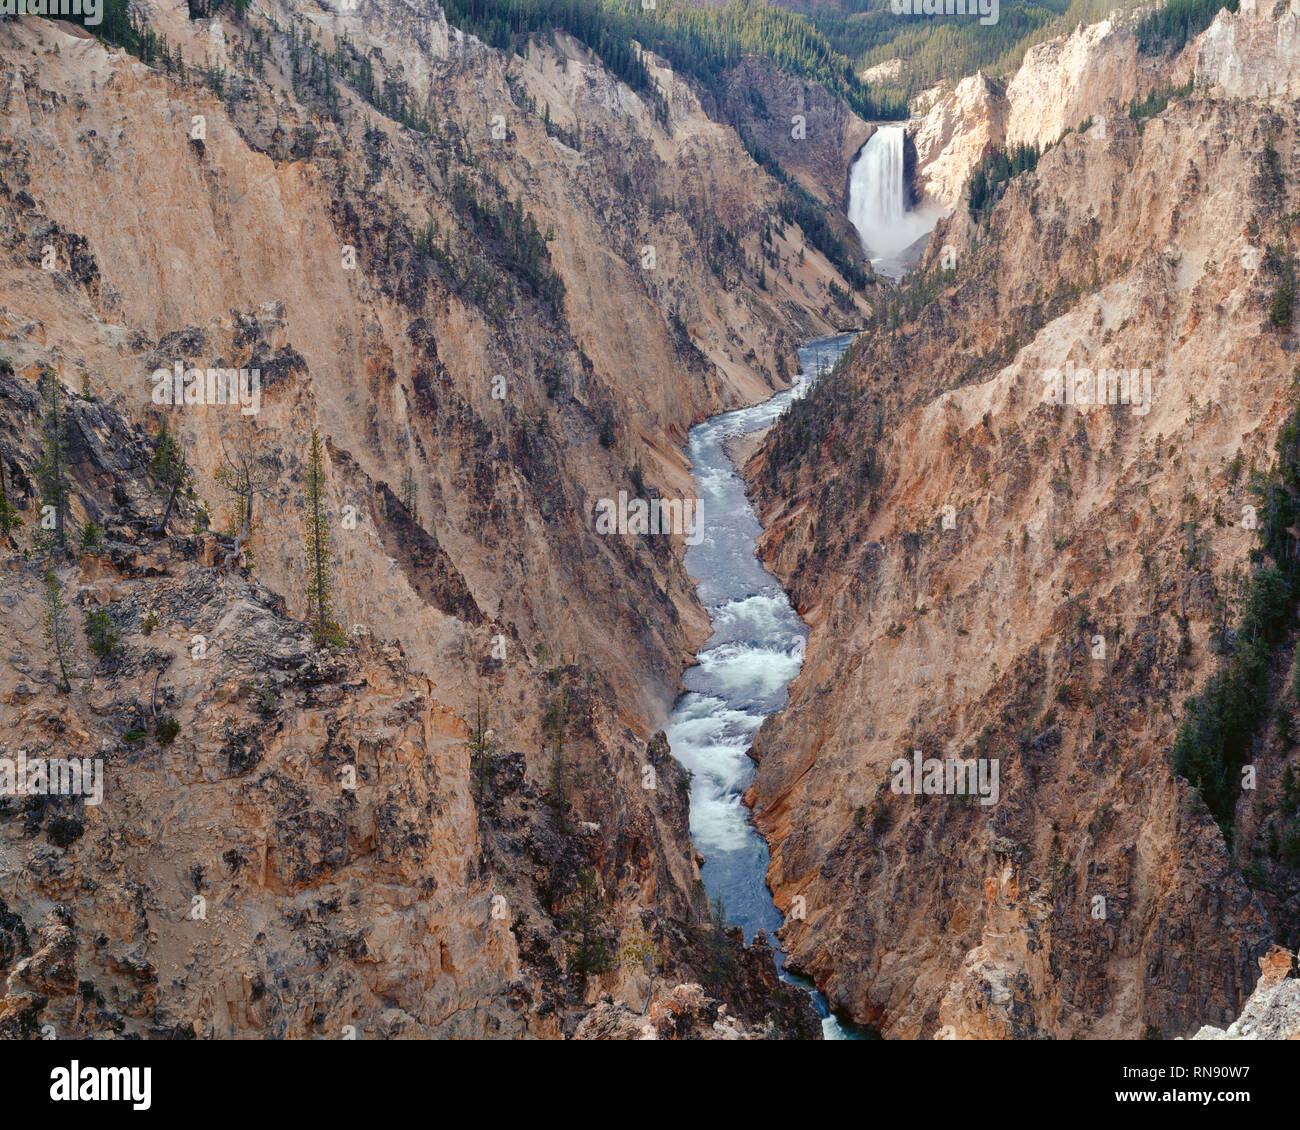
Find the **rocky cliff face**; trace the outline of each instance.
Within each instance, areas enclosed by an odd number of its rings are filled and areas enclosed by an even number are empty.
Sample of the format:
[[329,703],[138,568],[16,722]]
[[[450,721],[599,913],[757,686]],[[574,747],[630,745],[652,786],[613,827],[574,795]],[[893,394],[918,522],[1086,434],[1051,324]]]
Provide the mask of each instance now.
[[[189,21],[182,3],[142,8],[171,62],[146,64],[67,25],[25,18],[0,27],[3,354],[8,360],[0,444],[10,496],[26,519],[6,546],[0,619],[8,646],[0,757],[46,748],[105,759],[106,794],[98,808],[46,797],[3,800],[3,1023],[14,1032],[309,1036],[571,1034],[588,995],[633,991],[617,960],[597,979],[570,974],[573,917],[583,910],[610,955],[632,934],[654,942],[665,978],[689,975],[700,906],[683,789],[657,729],[707,623],[670,539],[600,538],[589,519],[594,500],[644,488],[677,497],[689,488],[681,444],[691,422],[784,385],[795,339],[843,324],[828,287],[844,280],[788,225],[771,236],[785,269],[755,278],[774,185],[682,82],[658,66],[671,111],[665,124],[572,42],[508,59],[449,26],[435,5],[362,5],[352,14],[292,2],[263,5],[247,22]],[[72,529],[103,528],[102,550],[52,559],[75,626],[73,693],[56,689],[40,627],[44,567],[28,549],[38,526],[37,466],[44,451],[35,383],[52,367],[69,403]],[[323,435],[336,617],[349,643],[319,647],[305,635],[304,482],[311,429]],[[159,403],[158,369],[256,370],[258,404]],[[159,530],[166,503],[149,461],[162,415],[180,441],[193,482]],[[234,551],[237,468],[256,480],[251,541]],[[82,617],[102,607],[120,638],[108,660],[87,652]],[[762,1024],[774,1006],[758,989],[729,1006]],[[798,1001],[780,1014],[805,1024]]]
[[[842,369],[774,431],[746,469],[763,505],[765,559],[789,585],[812,634],[789,707],[759,732],[753,804],[773,851],[769,877],[781,907],[802,895],[808,911],[782,934],[797,966],[812,975],[836,1004],[891,1036],[1181,1037],[1238,1015],[1273,930],[1204,805],[1171,771],[1170,750],[1186,700],[1218,662],[1220,620],[1252,547],[1244,467],[1268,465],[1276,430],[1294,403],[1295,337],[1269,321],[1282,275],[1261,252],[1292,239],[1300,121],[1291,102],[1224,98],[1207,90],[1140,124],[1116,115],[1103,134],[1070,135],[1009,186],[985,230],[961,206],[936,232],[926,263],[876,329],[859,339]],[[924,758],[962,757],[1000,766],[998,797],[897,791],[895,762],[920,750]],[[1089,406],[1048,395],[1064,370],[1136,373],[1132,394]],[[1261,773],[1276,779],[1284,763],[1260,751]],[[944,243],[958,253],[955,273],[936,261]]]
[[1129,18],[1118,14],[1094,25],[1080,25],[1071,33],[1029,48],[1019,69],[1003,87],[981,73],[964,79],[929,102],[911,128],[918,149],[917,187],[925,198],[952,209],[974,167],[989,146],[1033,145],[1042,148],[1058,141],[1067,130],[1127,113],[1129,103],[1165,86],[1180,86],[1190,78],[1194,58],[1190,48],[1175,59],[1153,59],[1139,54]]
[[917,157],[914,177],[921,197],[949,209],[954,207],[974,167],[989,148],[1005,144],[1007,109],[1005,95],[982,72],[961,80],[951,92],[938,99],[912,131]]
[[1195,49],[1195,78],[1197,86],[1210,88],[1217,94],[1230,97],[1293,97],[1300,74],[1300,8],[1294,3],[1287,4],[1242,0],[1237,12],[1220,11],[1209,29],[1200,38]]
[[1275,946],[1260,960],[1261,976],[1240,1017],[1225,1029],[1205,1026],[1194,1035],[1195,1040],[1300,1040],[1300,981],[1294,977],[1295,967],[1294,955],[1282,947]]
[[847,169],[875,129],[815,83],[798,80],[751,58],[727,74],[728,110],[742,132],[765,150],[810,194],[836,206],[841,217],[847,210]]

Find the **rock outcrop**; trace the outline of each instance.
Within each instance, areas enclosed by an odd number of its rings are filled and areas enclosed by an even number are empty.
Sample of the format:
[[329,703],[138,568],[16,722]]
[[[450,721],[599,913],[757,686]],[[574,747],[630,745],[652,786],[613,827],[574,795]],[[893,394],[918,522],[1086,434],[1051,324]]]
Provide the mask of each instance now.
[[921,197],[950,210],[954,207],[974,167],[989,148],[1005,145],[1007,108],[1005,97],[981,71],[958,82],[953,90],[939,99],[914,128],[913,135],[917,156],[915,176]]
[[592,1041],[629,1040],[747,1040],[768,1038],[764,1031],[755,1031],[727,1012],[726,1006],[706,995],[700,985],[692,983],[676,986],[654,1002],[645,1013],[638,1013],[625,1002],[603,997],[580,1023],[575,1033],[574,1039]]
[[1195,53],[1195,84],[1223,97],[1294,98],[1300,80],[1300,5],[1262,0],[1241,0],[1237,11],[1220,10],[1211,26],[1197,41]]
[[1002,86],[981,73],[964,79],[931,99],[908,130],[914,134],[918,155],[916,183],[922,198],[953,209],[974,167],[989,147],[1035,146],[1041,149],[1060,140],[1066,131],[1126,114],[1130,103],[1164,87],[1179,86],[1190,79],[1194,59],[1190,49],[1174,59],[1152,58],[1140,54],[1132,28],[1133,17],[1116,13],[1097,24],[1077,26],[1073,32],[1030,47],[1015,74]]
[[1192,1038],[1198,1040],[1300,1040],[1300,979],[1294,978],[1295,960],[1291,952],[1275,945],[1260,961],[1261,976],[1240,1017],[1225,1029],[1205,1025]]

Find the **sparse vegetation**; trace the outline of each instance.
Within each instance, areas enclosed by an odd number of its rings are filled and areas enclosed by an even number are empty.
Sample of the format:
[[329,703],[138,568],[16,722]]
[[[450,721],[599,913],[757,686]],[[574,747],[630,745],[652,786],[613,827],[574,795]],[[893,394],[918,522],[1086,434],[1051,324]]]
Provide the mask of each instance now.
[[1232,836],[1234,810],[1240,784],[1240,769],[1250,757],[1252,737],[1271,712],[1270,674],[1275,651],[1292,633],[1300,590],[1300,568],[1292,529],[1300,522],[1300,408],[1296,408],[1278,433],[1275,463],[1267,474],[1257,476],[1252,488],[1258,499],[1257,530],[1260,546],[1253,553],[1255,568],[1247,583],[1239,625],[1223,667],[1212,675],[1202,692],[1190,700],[1173,748],[1173,769],[1195,786],[1227,836]]
[[571,971],[582,977],[603,971],[609,967],[613,956],[611,942],[606,921],[606,913],[598,876],[591,867],[580,870],[577,894],[567,916],[566,930],[569,940],[568,964]]
[[156,439],[150,466],[151,473],[155,481],[167,494],[167,501],[164,513],[154,530],[165,533],[177,497],[188,481],[188,474],[179,444],[169,429],[167,416],[164,412]]
[[313,429],[308,455],[306,494],[306,528],[305,549],[308,567],[306,590],[308,605],[308,619],[312,624],[313,639],[319,645],[330,643],[337,645],[343,643],[341,630],[333,618],[333,592],[334,582],[328,524],[323,446],[317,429]]
[[978,223],[987,222],[997,201],[1001,199],[1010,181],[1022,173],[1035,169],[1042,153],[1037,145],[1018,145],[1009,150],[995,147],[987,152],[971,174],[968,186],[968,205],[971,217]]
[[1192,90],[1192,83],[1190,80],[1181,87],[1171,87],[1149,93],[1144,99],[1131,101],[1128,112],[1130,119],[1140,124],[1148,118],[1156,116],[1165,111],[1171,102],[1189,96]]
[[414,522],[420,524],[420,517],[415,479],[413,470],[409,466],[404,469],[401,485],[401,503]]
[[1289,331],[1292,325],[1294,308],[1297,296],[1296,262],[1290,243],[1269,247],[1266,259],[1266,266],[1277,280],[1270,307],[1269,321],[1278,330]]
[[723,985],[736,966],[738,958],[735,941],[728,933],[725,907],[722,897],[718,896],[710,903],[710,915],[708,923],[700,932],[704,955],[704,967],[701,971],[701,984],[710,995],[717,997]]
[[73,638],[67,605],[64,599],[61,582],[53,569],[49,569],[43,579],[44,619],[44,638],[52,662],[57,664],[59,677],[58,686],[63,693],[70,693],[71,689],[68,665],[71,661]]
[[102,661],[107,659],[114,653],[120,638],[120,634],[114,625],[111,616],[105,608],[99,608],[87,612],[84,619],[84,630],[88,644],[93,654]]
[[[67,532],[70,491],[67,468],[66,394],[55,370],[47,366],[41,373],[38,388],[42,413],[40,424],[43,446],[43,454],[37,469],[37,480],[42,505],[45,509],[41,529],[48,531],[48,542],[61,551],[67,549]],[[53,525],[47,525],[46,516],[52,519]]]
[[21,513],[17,505],[10,500],[8,490],[7,477],[4,457],[0,453],[0,536],[7,536],[21,525],[22,520]]
[[[255,528],[254,499],[268,489],[273,477],[254,453],[251,438],[245,437],[233,452],[223,449],[222,459],[214,476],[216,482],[231,497],[233,504],[224,533],[233,541],[226,548],[224,563],[227,573],[236,566],[242,556],[245,567],[251,569],[255,561],[250,541]],[[200,531],[206,520],[206,512],[201,509],[196,516],[196,533]]]
[[480,806],[484,804],[488,795],[488,786],[492,762],[497,752],[497,743],[493,732],[487,725],[487,713],[483,706],[481,698],[476,700],[475,718],[470,737],[471,763],[471,771],[475,796]]

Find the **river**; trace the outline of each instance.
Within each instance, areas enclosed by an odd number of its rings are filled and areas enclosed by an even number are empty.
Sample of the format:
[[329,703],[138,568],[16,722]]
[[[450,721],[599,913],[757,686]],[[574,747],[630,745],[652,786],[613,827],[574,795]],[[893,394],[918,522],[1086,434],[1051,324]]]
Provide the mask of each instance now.
[[826,1039],[863,1038],[832,1015],[824,998],[804,980],[784,970],[785,956],[773,931],[783,923],[766,884],[769,853],[740,798],[753,779],[756,767],[747,752],[763,720],[786,705],[788,685],[799,672],[808,631],[781,586],[756,558],[755,545],[762,529],[746,496],[744,486],[723,446],[728,439],[768,427],[845,351],[854,334],[812,341],[800,349],[801,373],[791,388],[760,404],[712,417],[692,429],[687,442],[704,524],[704,538],[686,551],[685,563],[711,619],[713,634],[683,677],[688,690],[676,702],[666,730],[674,757],[691,772],[690,827],[696,845],[706,857],[701,876],[711,899],[721,896],[729,923],[741,925],[747,942],[760,930],[767,931],[783,978],[807,990],[822,1019]]

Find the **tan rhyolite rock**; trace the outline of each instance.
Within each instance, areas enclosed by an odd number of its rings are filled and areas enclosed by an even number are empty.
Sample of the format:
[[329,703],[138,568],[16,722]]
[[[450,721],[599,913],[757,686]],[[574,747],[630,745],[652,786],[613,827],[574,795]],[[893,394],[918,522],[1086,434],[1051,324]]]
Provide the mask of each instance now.
[[[1242,520],[1250,500],[1233,466],[1268,465],[1276,432],[1294,406],[1295,340],[1269,323],[1277,276],[1259,265],[1261,248],[1292,238],[1300,123],[1294,104],[1204,95],[1176,101],[1140,127],[1120,114],[1103,134],[1068,135],[1008,188],[983,231],[961,206],[938,228],[921,270],[936,270],[942,244],[956,251],[956,278],[893,334],[864,337],[804,426],[825,440],[800,458],[797,477],[768,476],[774,452],[788,461],[790,436],[778,425],[746,470],[763,503],[763,557],[789,587],[812,632],[789,705],[757,735],[759,770],[750,798],[772,850],[769,880],[781,908],[802,896],[808,912],[781,933],[796,968],[812,975],[834,1005],[894,1038],[932,1037],[946,1026],[963,1035],[1092,1038],[1184,1037],[1237,1016],[1259,977],[1257,961],[1273,939],[1270,915],[1241,872],[1253,845],[1255,793],[1243,793],[1236,857],[1203,804],[1171,770],[1171,748],[1188,699],[1218,665],[1216,604],[1258,540]],[[998,758],[999,799],[894,794],[890,765],[919,748],[927,755]],[[1064,407],[1045,402],[1045,374],[1067,365],[1151,372],[1150,406]],[[1019,869],[1019,897],[986,909],[984,882],[1006,860]],[[1268,145],[1285,176],[1275,188]]]

